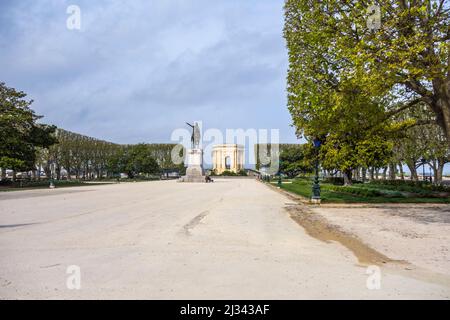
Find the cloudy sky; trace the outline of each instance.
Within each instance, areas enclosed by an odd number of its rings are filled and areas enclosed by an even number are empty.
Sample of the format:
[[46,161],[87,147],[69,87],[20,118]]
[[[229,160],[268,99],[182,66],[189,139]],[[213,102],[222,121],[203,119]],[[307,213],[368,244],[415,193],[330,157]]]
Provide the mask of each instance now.
[[[44,0],[34,1],[0,0],[0,80],[11,86],[24,91],[34,100],[33,108],[44,117],[43,121],[76,132],[119,143],[158,142],[169,142],[173,130],[184,126],[185,121],[202,120],[204,128],[280,129],[280,141],[285,142],[297,142],[286,105],[286,86],[287,52],[282,34],[283,22],[283,0],[192,0],[76,1]],[[65,24],[70,15],[66,11],[68,6],[75,4],[81,9],[81,30],[69,30]]]

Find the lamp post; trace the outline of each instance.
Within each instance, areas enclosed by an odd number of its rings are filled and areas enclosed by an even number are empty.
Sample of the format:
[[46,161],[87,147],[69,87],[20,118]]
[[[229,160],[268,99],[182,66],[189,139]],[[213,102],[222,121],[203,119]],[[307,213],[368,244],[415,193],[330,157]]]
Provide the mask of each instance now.
[[282,185],[281,170],[281,159],[279,162],[278,178],[278,187],[281,187]]
[[311,202],[319,204],[321,201],[320,193],[321,193],[319,181],[319,161],[318,157],[319,155],[319,149],[321,145],[321,143],[320,139],[316,138],[313,140],[313,144],[316,151],[315,170],[315,175],[313,184],[312,189],[312,193]]
[[54,179],[54,169],[55,163],[52,161],[50,164],[50,177],[49,188],[51,188],[51,189],[55,188]]

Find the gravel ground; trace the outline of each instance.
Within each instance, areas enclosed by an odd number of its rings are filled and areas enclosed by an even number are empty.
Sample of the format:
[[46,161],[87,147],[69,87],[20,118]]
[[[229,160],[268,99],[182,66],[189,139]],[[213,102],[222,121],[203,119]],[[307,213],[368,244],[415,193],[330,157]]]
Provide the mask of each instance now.
[[[297,205],[289,198],[256,181],[248,179],[222,179],[210,184],[191,184],[166,181],[131,183],[46,190],[19,191],[0,193],[0,297],[4,299],[119,299],[302,299],[307,298],[340,299],[407,299],[411,298],[448,299],[450,295],[450,285],[397,272],[387,264],[381,267],[381,286],[379,290],[369,290],[366,284],[369,276],[352,251],[335,241],[324,242],[311,236],[292,218],[288,208]],[[69,289],[66,283],[74,274],[67,274],[68,266],[77,265],[81,271],[81,289]],[[433,248],[448,244],[448,237],[432,244]],[[406,242],[416,240],[396,235],[389,243],[399,238]],[[388,216],[389,219],[411,219],[399,216]],[[421,235],[432,231],[415,230]],[[341,215],[336,211],[334,215],[337,220]],[[423,247],[430,238],[424,238]],[[417,221],[412,225],[423,225]]]
[[390,204],[371,207],[349,206],[325,206],[313,209],[314,212],[326,218],[330,223],[339,227],[343,230],[355,235],[373,248],[392,259],[405,260],[417,267],[436,273],[450,276],[450,205],[430,204],[426,205],[420,204],[406,204],[394,205]]

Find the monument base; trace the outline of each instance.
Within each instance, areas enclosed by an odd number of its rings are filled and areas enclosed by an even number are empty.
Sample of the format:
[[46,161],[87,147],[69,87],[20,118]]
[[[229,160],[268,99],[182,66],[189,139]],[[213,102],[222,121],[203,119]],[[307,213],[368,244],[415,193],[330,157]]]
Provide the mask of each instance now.
[[181,177],[179,180],[179,182],[183,182],[200,183],[206,183],[206,176],[186,176],[188,175]]
[[202,164],[203,156],[203,150],[199,149],[190,149],[188,151],[187,160],[188,166],[186,170],[186,175],[180,178],[178,182],[207,182],[206,178]]

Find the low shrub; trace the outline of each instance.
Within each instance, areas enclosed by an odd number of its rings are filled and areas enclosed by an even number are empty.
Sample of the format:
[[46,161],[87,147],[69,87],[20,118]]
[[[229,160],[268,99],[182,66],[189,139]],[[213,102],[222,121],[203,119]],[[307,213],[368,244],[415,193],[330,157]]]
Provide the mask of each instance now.
[[375,197],[383,195],[378,191],[373,189],[357,188],[349,186],[330,186],[329,189],[335,192],[348,193],[360,196],[369,197]]
[[329,186],[329,190],[331,190],[335,192],[338,192],[347,193],[359,196],[368,197],[398,197],[400,198],[405,196],[401,193],[402,192],[387,190],[382,190],[371,188],[360,187],[348,186]]
[[408,191],[415,192],[419,193],[423,191],[431,191],[446,192],[450,191],[450,187],[443,185],[434,185],[428,181],[424,181],[402,180],[373,180],[369,182],[370,185],[391,186],[395,187],[396,190]]
[[224,176],[235,176],[238,175],[234,172],[227,170],[226,170],[219,175]]
[[248,176],[247,172],[244,170],[240,170],[238,173],[239,176]]
[[324,183],[329,183],[335,185],[344,185],[344,181],[343,177],[328,177],[323,180]]
[[[344,185],[344,178],[342,177],[327,177],[323,179],[324,184],[325,183],[327,183],[335,185]],[[361,184],[362,182],[363,181],[356,180],[352,180],[352,183],[355,184]]]

